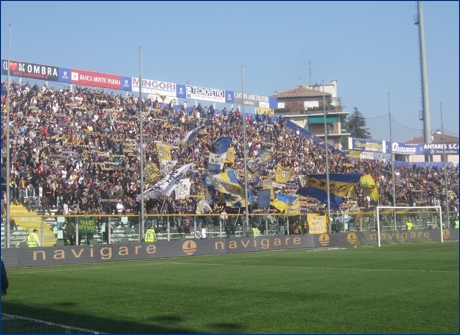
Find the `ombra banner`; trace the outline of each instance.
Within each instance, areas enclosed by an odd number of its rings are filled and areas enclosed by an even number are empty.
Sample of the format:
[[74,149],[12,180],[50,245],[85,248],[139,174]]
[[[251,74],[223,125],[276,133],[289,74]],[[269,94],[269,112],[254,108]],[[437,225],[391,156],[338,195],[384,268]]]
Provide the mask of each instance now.
[[[32,63],[10,60],[10,75],[13,76],[32,78],[43,80],[58,81],[58,67],[54,66]],[[8,60],[2,59],[2,75],[8,75]]]
[[120,90],[121,86],[121,77],[118,75],[114,75],[96,72],[87,71],[83,70],[71,69],[71,83],[74,84],[92,86],[106,88],[110,88]]

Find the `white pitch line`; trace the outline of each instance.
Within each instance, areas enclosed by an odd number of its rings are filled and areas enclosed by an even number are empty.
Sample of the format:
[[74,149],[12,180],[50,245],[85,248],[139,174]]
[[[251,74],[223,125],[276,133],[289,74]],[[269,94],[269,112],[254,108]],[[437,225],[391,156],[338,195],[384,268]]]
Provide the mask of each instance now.
[[[458,271],[419,269],[385,269],[347,268],[325,267],[292,266],[274,266],[252,265],[225,264],[213,263],[199,263],[199,265],[204,266],[234,267],[257,268],[297,269],[306,270],[317,270],[340,271],[366,271],[373,272],[371,271],[380,272],[416,272],[439,273],[458,273]],[[84,268],[72,268],[51,270],[47,269],[35,271],[17,272],[12,271],[12,274],[17,275],[58,272],[63,272],[96,269],[106,269],[110,267],[118,267],[119,265],[114,266],[96,266]],[[165,264],[168,265],[187,265],[196,266],[198,263],[178,262],[157,262],[159,263],[149,262],[150,263],[134,264],[123,264],[123,267],[146,266],[156,266]]]

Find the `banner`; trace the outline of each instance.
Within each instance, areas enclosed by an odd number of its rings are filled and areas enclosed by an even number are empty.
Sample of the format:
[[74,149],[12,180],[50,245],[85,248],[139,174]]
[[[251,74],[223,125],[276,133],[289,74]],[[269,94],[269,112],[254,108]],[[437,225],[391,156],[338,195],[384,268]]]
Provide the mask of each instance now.
[[276,171],[275,177],[275,181],[278,183],[284,183],[289,182],[292,176],[292,169],[284,168],[278,165]]
[[375,152],[387,153],[389,152],[388,143],[384,141],[380,140],[364,139],[348,137],[349,145],[349,149],[354,150],[360,151]]
[[273,116],[274,114],[274,109],[270,108],[260,107],[256,107],[255,109],[255,113],[258,114],[262,114],[260,115],[266,114],[267,116],[270,112]]
[[300,209],[300,202],[298,198],[296,198],[291,202],[289,202],[287,207],[286,210],[286,215],[299,215],[301,214]]
[[121,86],[121,77],[117,75],[106,74],[104,73],[94,72],[82,70],[72,69],[71,72],[71,82],[72,84],[92,86],[96,87],[109,88],[120,90]]
[[[176,97],[176,84],[172,83],[154,80],[148,79],[141,79],[141,88],[143,93],[148,93],[157,94],[163,96]],[[132,92],[139,92],[139,77],[132,77]]]
[[166,175],[170,174],[173,170],[175,166],[178,162],[177,160],[170,160],[172,161],[165,160],[161,160],[160,163],[160,170],[162,175]]
[[444,153],[447,155],[459,155],[459,143],[450,143],[438,144],[431,143],[429,144],[421,144],[423,147],[423,154],[426,155],[443,155]]
[[[353,188],[355,183],[359,180],[362,174],[361,173],[345,174],[331,173],[329,176],[329,185],[330,189],[329,194],[331,208],[338,210],[344,196],[347,196],[348,192]],[[296,193],[305,196],[311,196],[327,204],[327,177],[325,173],[320,175],[309,175],[306,179],[305,187],[299,188]]]
[[225,90],[217,89],[202,87],[198,86],[186,85],[186,99],[192,99],[217,102],[225,103]]
[[209,155],[209,161],[208,159],[209,164],[219,164],[221,170],[223,168],[226,156],[226,153],[220,154],[215,154],[210,152]]
[[181,179],[175,190],[175,195],[177,200],[184,199],[186,199],[190,194],[191,183],[188,177],[184,179]]
[[171,150],[170,146],[166,144],[156,143],[156,146],[158,154],[158,160],[161,162],[163,160],[171,161]]
[[60,82],[69,83],[70,85],[71,81],[71,69],[65,68],[58,68],[58,81]]
[[268,189],[257,190],[258,203],[258,207],[260,208],[264,208],[268,209],[270,206],[270,190]]
[[311,213],[307,214],[307,218],[309,229],[309,234],[323,234],[328,233],[327,227],[326,216],[327,215],[309,214]]
[[[155,184],[144,192],[144,198],[150,198],[155,199],[161,196],[165,196],[169,197],[174,190],[183,178],[187,172],[191,167],[194,163],[190,163],[175,170],[172,174],[168,175],[160,181]],[[135,200],[139,202],[141,198],[141,195],[138,195]]]
[[262,181],[263,189],[266,189],[270,190],[270,199],[274,199],[275,197],[274,189],[273,184],[274,183],[270,180],[264,180]]
[[[10,60],[10,76],[24,77],[29,78],[33,78],[43,80],[55,81],[59,81],[59,76],[58,67],[46,65],[24,62]],[[2,59],[2,75],[8,75],[8,59]]]
[[78,229],[79,233],[95,233],[96,231],[96,218],[78,217]]
[[374,158],[373,152],[369,152],[356,150],[351,150],[350,148],[349,152],[349,156],[353,158],[365,159],[369,159],[373,160]]
[[252,94],[245,94],[247,93],[242,94],[241,92],[233,92],[234,96],[234,103],[238,105],[243,105],[247,106],[260,107],[269,108],[270,106],[269,101],[269,97],[267,96],[263,96]]

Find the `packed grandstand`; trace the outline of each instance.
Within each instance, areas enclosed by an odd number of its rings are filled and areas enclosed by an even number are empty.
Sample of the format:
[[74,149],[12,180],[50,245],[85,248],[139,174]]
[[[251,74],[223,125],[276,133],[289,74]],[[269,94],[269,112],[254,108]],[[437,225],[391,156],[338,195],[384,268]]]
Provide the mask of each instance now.
[[[2,157],[2,185],[4,202],[7,179],[10,183],[11,202],[25,204],[26,187],[33,188],[39,200],[32,209],[39,210],[44,196],[51,207],[67,214],[135,214],[140,212],[139,196],[140,192],[139,96],[109,93],[104,90],[77,86],[58,88],[13,82],[10,86],[11,107],[10,111],[11,175],[6,177],[5,157]],[[166,104],[161,104],[149,97],[143,97],[144,174],[146,191],[177,168],[193,163],[192,167],[180,178],[189,180],[189,185],[185,196],[179,196],[178,191],[154,198],[145,197],[145,214],[175,214],[200,213],[200,199],[206,199],[206,208],[215,213],[236,213],[241,205],[230,206],[217,189],[207,185],[206,180],[211,155],[215,153],[213,145],[222,137],[231,138],[232,158],[226,157],[219,172],[234,171],[240,185],[244,186],[243,113],[236,108],[214,109],[213,104],[208,107]],[[326,173],[326,159],[324,145],[289,127],[286,118],[246,113],[247,135],[247,160],[255,162],[262,152],[269,152],[270,156],[248,172],[249,188],[255,199],[249,206],[251,212],[259,210],[257,193],[269,183],[275,194],[289,195],[300,199],[300,211],[325,211],[326,204],[315,198],[296,194],[308,175]],[[458,212],[458,164],[445,167],[412,165],[398,165],[395,169],[395,198],[397,206],[442,206],[443,211]],[[342,198],[339,211],[370,208],[378,205],[393,205],[393,193],[391,163],[386,159],[367,160],[350,157],[330,148],[328,152],[329,173],[345,174],[360,173],[371,176],[378,186],[378,200],[373,200],[357,181],[355,191]],[[2,154],[6,153],[6,82],[2,82]],[[280,183],[275,174],[279,168],[289,171],[289,180]],[[272,202],[269,211],[280,212],[279,207]],[[450,193],[446,196],[445,172]],[[165,160],[175,164],[163,164]]]

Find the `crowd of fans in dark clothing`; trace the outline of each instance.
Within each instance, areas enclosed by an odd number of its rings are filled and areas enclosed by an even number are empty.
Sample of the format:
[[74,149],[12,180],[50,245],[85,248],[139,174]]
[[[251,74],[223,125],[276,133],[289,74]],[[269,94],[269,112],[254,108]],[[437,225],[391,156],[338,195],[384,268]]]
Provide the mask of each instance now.
[[[5,172],[6,158],[2,157],[2,183],[4,200],[6,182],[10,182],[12,203],[24,203],[31,210],[40,207],[49,214],[51,208],[57,208],[60,213],[110,214],[117,213],[140,213],[140,204],[135,200],[140,192],[139,125],[139,97],[132,95],[125,97],[95,89],[78,87],[57,89],[13,82],[10,86],[10,133],[11,173],[8,179]],[[168,213],[195,213],[200,194],[206,193],[203,182],[212,143],[220,137],[231,136],[235,154],[235,163],[225,165],[234,169],[244,186],[243,155],[243,114],[236,108],[217,110],[212,107],[164,104],[147,97],[143,99],[144,167],[152,162],[160,165],[156,143],[168,143],[171,147],[172,160],[178,160],[177,167],[193,162],[194,166],[187,174],[191,182],[190,198],[175,200],[174,194],[170,198],[146,199],[145,210],[147,214]],[[309,174],[326,173],[324,149],[300,133],[287,128],[284,118],[274,120],[271,115],[251,115],[247,116],[248,159],[255,159],[262,148],[273,151],[273,159],[259,171],[261,179],[275,180],[276,166],[294,169],[290,184],[300,185],[300,179]],[[443,168],[414,167],[396,167],[396,204],[401,205],[440,205],[453,211],[458,211],[458,166]],[[351,158],[329,150],[329,173],[370,173],[379,184],[379,205],[393,205],[391,165],[383,159],[365,160]],[[343,210],[378,205],[357,185],[357,201],[346,198],[342,204]],[[2,153],[6,153],[6,83],[2,83]],[[187,132],[203,124],[205,128],[185,147],[183,141]],[[314,208],[324,209],[324,205],[310,197],[306,202]],[[445,172],[451,195],[445,193]],[[215,203],[215,207],[224,208],[223,203]],[[232,208],[225,208],[229,214]],[[254,190],[259,185],[251,185]]]

